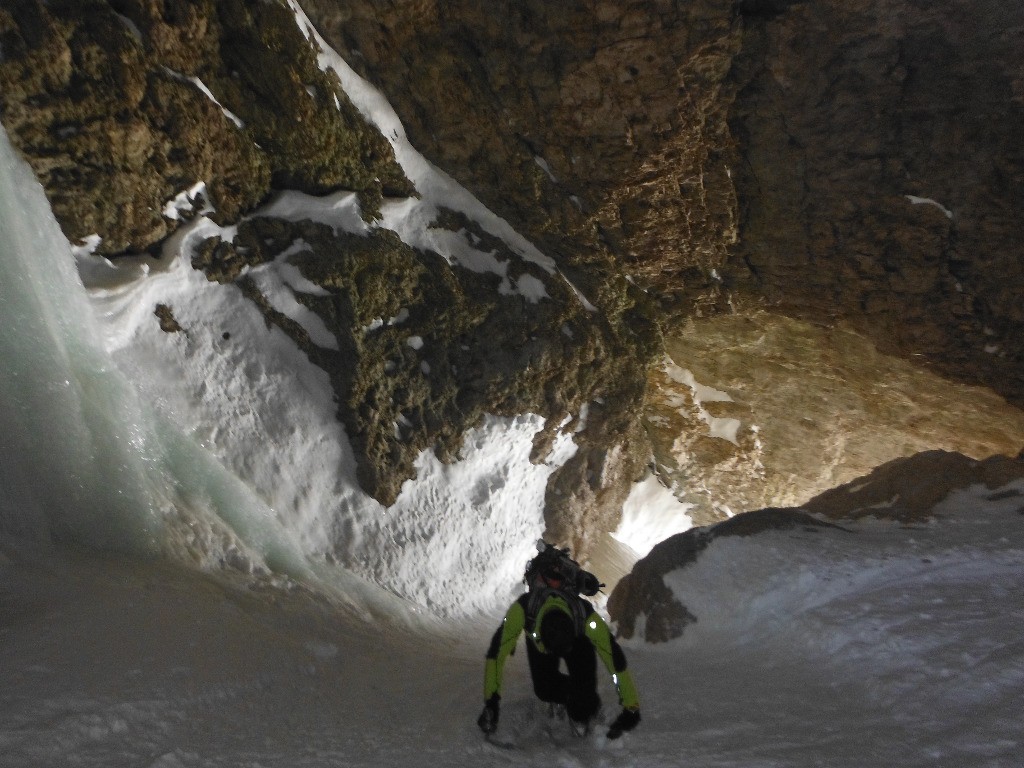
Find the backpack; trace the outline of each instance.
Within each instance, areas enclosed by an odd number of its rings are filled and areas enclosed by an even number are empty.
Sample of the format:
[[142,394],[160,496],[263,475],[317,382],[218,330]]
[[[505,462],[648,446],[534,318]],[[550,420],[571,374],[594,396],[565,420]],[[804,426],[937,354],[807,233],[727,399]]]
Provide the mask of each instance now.
[[[590,604],[579,597],[580,593],[589,596],[595,595],[604,585],[591,573],[583,569],[569,554],[569,548],[559,548],[540,539],[537,543],[538,555],[528,562],[524,574],[524,581],[530,590],[525,603],[527,626],[532,632],[539,610],[550,597],[561,597],[572,611],[577,636],[582,634],[584,621],[592,610]],[[562,577],[555,580],[554,576]]]
[[580,594],[588,596],[596,595],[604,584],[599,581],[595,575],[583,569],[569,554],[569,548],[559,548],[542,540],[537,540],[538,555],[528,562],[524,574],[524,581],[532,592],[537,587],[554,585],[544,582],[545,575],[552,572],[562,575],[561,584],[555,587],[573,596]]

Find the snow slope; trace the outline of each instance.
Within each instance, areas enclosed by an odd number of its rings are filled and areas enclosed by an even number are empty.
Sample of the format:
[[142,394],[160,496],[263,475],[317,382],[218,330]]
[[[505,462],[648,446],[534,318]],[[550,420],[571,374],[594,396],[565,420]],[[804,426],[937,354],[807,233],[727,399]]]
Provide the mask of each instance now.
[[[706,766],[710,768],[788,766],[1019,766],[1021,745],[1020,705],[1024,698],[1024,575],[1024,485],[996,502],[985,488],[972,489],[946,501],[936,522],[912,528],[872,521],[818,533],[795,531],[716,540],[697,563],[669,576],[674,590],[701,619],[676,641],[662,645],[624,644],[641,692],[644,719],[637,731],[614,743],[597,734],[578,741],[532,701],[522,650],[509,662],[500,735],[520,746],[513,752],[486,745],[476,731],[484,652],[496,616],[451,620],[444,627],[409,629],[398,615],[368,623],[321,596],[251,578],[206,576],[157,562],[60,550],[28,551],[7,537],[0,553],[0,765],[10,768],[45,766],[273,767],[342,766]],[[614,714],[614,692],[602,681],[606,718]]]

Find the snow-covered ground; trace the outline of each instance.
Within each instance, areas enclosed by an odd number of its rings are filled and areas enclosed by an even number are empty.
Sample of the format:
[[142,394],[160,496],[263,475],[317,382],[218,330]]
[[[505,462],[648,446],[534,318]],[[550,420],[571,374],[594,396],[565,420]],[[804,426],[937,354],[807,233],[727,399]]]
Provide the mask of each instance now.
[[[0,768],[76,766],[163,768],[304,768],[308,766],[843,766],[1020,766],[1019,710],[1024,698],[1024,519],[1019,485],[996,493],[974,488],[947,500],[933,524],[858,523],[852,531],[782,532],[715,541],[696,564],[670,575],[669,584],[700,620],[670,644],[624,643],[642,696],[643,721],[636,732],[611,743],[600,733],[575,741],[532,700],[522,650],[509,662],[500,736],[518,747],[508,751],[483,742],[475,726],[481,698],[484,649],[542,529],[541,508],[546,477],[576,449],[568,432],[543,464],[527,461],[538,416],[490,420],[468,435],[458,462],[445,466],[425,452],[397,502],[387,509],[361,492],[326,379],[281,331],[269,329],[234,287],[211,284],[188,265],[189,242],[215,226],[201,216],[172,239],[163,258],[108,265],[79,248],[78,268],[36,181],[0,131],[0,676]],[[555,280],[554,264],[412,151],[384,103],[325,49],[320,62],[335,69],[358,105],[385,130],[423,198],[387,205],[381,223],[415,243],[437,198],[453,204]],[[689,526],[686,508],[650,481],[637,487],[617,538],[640,556],[662,537]],[[294,298],[315,289],[282,259],[253,276],[279,309],[307,327],[315,343],[331,346],[330,334]],[[292,194],[275,201],[276,215],[311,215],[346,230],[365,227],[348,195],[316,200]],[[465,242],[431,243],[467,269],[500,268]],[[152,314],[157,303],[169,304],[188,333],[164,334]],[[501,286],[534,301],[545,300],[540,282]],[[611,683],[602,682],[606,719],[616,714]]]
[[[414,626],[400,614],[367,621],[317,595],[255,579],[205,576],[162,563],[71,551],[27,552],[7,538],[0,554],[0,764],[8,768],[47,766],[293,768],[320,766],[704,766],[711,768],[770,766],[1020,766],[1020,707],[1024,697],[1024,538],[1023,495],[986,502],[991,493],[977,488],[950,500],[936,522],[905,529],[894,523],[866,522],[846,531],[784,532],[716,540],[697,563],[668,577],[674,590],[700,618],[680,639],[657,646],[634,640],[624,644],[641,692],[643,720],[637,731],[611,743],[599,733],[576,741],[532,699],[522,650],[509,661],[500,737],[519,745],[513,752],[483,743],[474,723],[479,710],[484,650],[496,616],[455,619],[440,627]],[[604,680],[605,714],[614,714],[614,692]]]

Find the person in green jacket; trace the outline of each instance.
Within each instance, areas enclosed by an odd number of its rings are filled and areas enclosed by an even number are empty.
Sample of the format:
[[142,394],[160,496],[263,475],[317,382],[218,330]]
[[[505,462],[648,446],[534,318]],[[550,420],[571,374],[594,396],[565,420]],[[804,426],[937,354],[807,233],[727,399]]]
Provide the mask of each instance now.
[[[538,568],[533,576],[528,572],[527,576],[531,589],[512,604],[494,635],[486,656],[484,686],[485,707],[478,720],[478,725],[485,734],[493,734],[498,724],[504,665],[516,646],[519,635],[525,631],[528,661],[535,694],[542,701],[564,706],[575,734],[582,735],[589,732],[591,721],[600,709],[601,703],[597,690],[597,657],[601,659],[615,684],[622,710],[608,730],[607,737],[614,740],[640,723],[640,713],[638,693],[624,654],[605,622],[588,601],[577,595],[558,561]],[[564,661],[567,674],[561,671],[560,664]]]

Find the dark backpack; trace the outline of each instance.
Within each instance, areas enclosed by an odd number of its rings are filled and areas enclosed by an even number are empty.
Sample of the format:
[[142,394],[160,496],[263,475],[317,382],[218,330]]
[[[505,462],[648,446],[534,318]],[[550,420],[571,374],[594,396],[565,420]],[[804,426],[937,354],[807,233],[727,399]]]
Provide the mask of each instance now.
[[538,611],[550,597],[561,597],[571,610],[577,637],[583,633],[584,623],[593,609],[589,602],[579,597],[581,593],[588,596],[596,595],[603,585],[592,573],[585,570],[570,557],[568,548],[559,548],[540,539],[537,544],[538,555],[527,563],[524,580],[529,589],[525,607],[527,627],[529,631],[533,630]]
[[[574,596],[581,594],[588,596],[596,595],[604,584],[599,581],[595,575],[583,569],[569,554],[569,548],[559,548],[540,539],[537,543],[538,555],[528,561],[523,579],[531,591],[542,586],[558,588]],[[557,581],[547,578],[555,574],[560,577]]]

